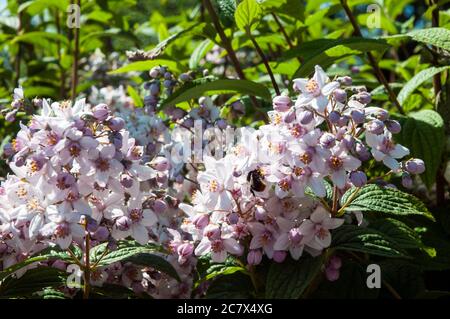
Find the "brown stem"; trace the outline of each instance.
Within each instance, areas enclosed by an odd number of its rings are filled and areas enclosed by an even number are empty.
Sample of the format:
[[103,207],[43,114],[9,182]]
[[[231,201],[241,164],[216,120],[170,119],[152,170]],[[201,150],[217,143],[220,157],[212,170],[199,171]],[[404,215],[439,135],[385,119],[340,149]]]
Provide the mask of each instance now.
[[[72,72],[71,91],[71,95],[72,105],[75,101],[76,97],[76,90],[78,82],[78,70],[79,48],[79,28],[80,27],[76,26],[74,32],[74,44],[73,59]],[[80,7],[80,0],[76,0],[76,4]]]
[[85,228],[85,232],[86,236],[85,241],[85,257],[84,278],[84,284],[83,295],[83,299],[87,299],[89,298],[90,288],[90,270],[91,272],[90,265],[90,236],[88,231],[87,230],[87,223],[86,221]]
[[219,19],[212,5],[210,0],[203,0],[204,5],[206,9],[209,13],[212,21],[216,30],[219,35],[223,46],[227,52],[230,59],[240,79],[246,79],[245,75],[243,72],[235,52],[232,47],[231,43],[227,37],[219,21]]
[[[406,114],[398,101],[396,96],[394,92],[390,86],[378,64],[375,58],[371,52],[367,52],[367,55],[369,62],[373,69],[378,80],[384,87],[388,94],[391,101],[395,106],[400,114]],[[347,3],[347,0],[340,0],[342,6],[353,27],[355,35],[362,37],[362,34],[358,24],[352,12]]]
[[[280,31],[283,35],[290,49],[294,49],[294,46],[290,38],[281,22],[278,17],[273,11],[272,13],[271,13],[280,30]],[[300,63],[304,62],[303,61],[302,57],[298,56],[297,58]]]
[[250,31],[248,29],[247,33],[251,40],[256,50],[262,59],[263,63],[265,66],[271,80],[273,86],[277,95],[280,95],[281,93],[272,71],[268,62],[267,58],[254,37],[252,36]]

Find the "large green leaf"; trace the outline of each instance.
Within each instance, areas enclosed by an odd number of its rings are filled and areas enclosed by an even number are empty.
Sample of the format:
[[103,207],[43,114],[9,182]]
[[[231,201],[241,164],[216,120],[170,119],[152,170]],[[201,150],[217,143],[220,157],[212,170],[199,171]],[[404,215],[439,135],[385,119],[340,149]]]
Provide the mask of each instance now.
[[248,299],[252,297],[253,288],[252,283],[249,277],[239,272],[231,275],[219,277],[214,280],[209,286],[205,297],[208,299]]
[[26,12],[32,16],[34,16],[40,13],[46,9],[53,8],[51,7],[59,9],[64,12],[66,11],[69,4],[69,0],[31,0],[33,1],[28,1],[21,4],[18,8],[18,12]]
[[43,289],[49,287],[57,287],[66,285],[67,273],[55,268],[49,267],[38,267],[27,271],[24,275],[19,278],[9,277],[2,282],[0,286],[0,297],[4,298],[21,297],[25,297],[42,290]]
[[[160,251],[156,248],[148,246],[140,246],[135,244],[134,242],[122,241],[117,249],[106,254],[98,263],[98,267],[106,266],[116,262],[131,262],[137,265],[146,266],[151,267],[163,272],[172,277],[179,280],[178,274],[171,264],[157,252]],[[98,250],[97,257],[100,253],[101,249]]]
[[266,287],[266,298],[273,299],[297,299],[301,297],[311,282],[318,274],[320,272],[323,261],[322,256],[314,257],[306,255],[301,257],[299,261],[295,261],[289,258],[284,263],[272,263],[267,276]]
[[67,38],[60,34],[48,32],[40,31],[33,31],[31,32],[26,33],[19,35],[18,35],[11,40],[11,43],[23,42],[32,44],[37,45],[44,46],[44,48],[47,44],[47,42],[42,40],[56,41],[55,42],[59,41],[66,45],[69,43]]
[[303,43],[298,47],[287,51],[283,56],[285,59],[297,57],[302,57],[304,62],[296,72],[295,71],[294,77],[307,77],[313,70],[315,65],[320,65],[324,68],[326,68],[337,61],[350,56],[359,55],[371,51],[384,51],[390,46],[384,39],[370,39],[358,37],[353,38],[343,39],[319,39]]
[[169,105],[175,105],[181,102],[187,101],[191,99],[200,97],[206,93],[213,94],[224,93],[238,93],[261,97],[267,100],[271,98],[270,92],[264,85],[247,80],[227,79],[219,79],[212,77],[207,77],[205,78],[197,79],[185,84],[179,89],[175,91],[172,95],[162,102],[161,107]]
[[395,242],[400,248],[407,249],[419,249],[424,247],[424,245],[418,233],[417,233],[410,227],[404,223],[398,220],[391,218],[380,218],[373,221],[369,225],[371,229],[374,229],[387,236]]
[[401,144],[409,148],[412,156],[424,160],[426,167],[426,171],[420,176],[429,189],[434,184],[436,173],[440,164],[445,141],[445,132],[443,120],[439,114],[432,110],[422,110],[422,111],[411,113],[408,117],[402,116],[397,117],[402,125],[402,131],[394,136],[395,140]]
[[382,233],[373,229],[361,227],[354,225],[344,225],[333,231],[332,238],[332,247],[341,250],[345,250],[361,252],[379,256],[400,258],[401,257],[408,257],[407,253],[394,242]]
[[412,31],[407,34],[409,36],[414,40],[420,42],[428,44],[440,48],[450,51],[450,30],[443,28],[429,28],[425,29],[421,29]]
[[[393,188],[384,188],[374,184],[365,185],[354,197],[355,188],[351,188],[345,193],[341,199],[341,205],[347,204],[344,211],[378,212],[387,214],[400,216],[417,215],[423,216],[428,218],[434,220],[432,215],[421,201],[412,195]],[[351,203],[347,203],[350,199]]]
[[262,9],[256,0],[243,0],[238,6],[235,12],[235,17],[236,23],[239,29],[243,31],[248,31],[250,32],[256,29],[260,21],[262,13]]
[[445,70],[450,69],[450,66],[445,66],[441,67],[431,67],[427,69],[423,70],[418,73],[410,80],[408,82],[401,90],[398,95],[398,100],[402,105],[413,91],[425,82],[431,78],[435,75]]

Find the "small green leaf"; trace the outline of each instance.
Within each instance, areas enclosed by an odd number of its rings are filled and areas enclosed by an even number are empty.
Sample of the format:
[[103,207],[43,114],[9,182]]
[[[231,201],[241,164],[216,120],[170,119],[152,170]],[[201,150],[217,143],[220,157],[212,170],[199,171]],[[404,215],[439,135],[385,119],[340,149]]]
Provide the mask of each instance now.
[[246,94],[254,96],[258,96],[268,100],[272,97],[268,89],[264,85],[247,80],[225,79],[219,79],[212,77],[206,77],[189,82],[185,84],[162,102],[161,107],[164,107],[168,105],[175,105],[181,102],[187,101],[191,99],[200,97],[206,93],[214,92],[215,94],[222,93],[233,93],[237,92],[242,94]]
[[[392,188],[384,188],[374,184],[370,184],[363,187],[345,208],[346,211],[378,212],[387,214],[400,216],[417,215],[423,216],[434,221],[434,218],[423,203],[418,199],[412,195]],[[350,198],[355,191],[355,188],[351,188],[345,193],[341,199],[341,206],[343,206]]]
[[262,13],[262,10],[259,4],[254,0],[243,0],[238,6],[235,12],[235,17],[236,23],[239,29],[246,32],[250,32],[256,29],[260,21]]
[[311,282],[321,270],[321,266],[323,262],[322,256],[314,257],[306,255],[301,257],[299,261],[295,261],[289,258],[284,263],[272,263],[267,276],[266,287],[266,298],[273,299],[299,299]]
[[442,67],[431,67],[427,69],[423,70],[418,73],[410,80],[408,82],[401,90],[398,95],[398,100],[403,106],[403,104],[412,92],[425,82],[431,78],[435,75],[445,70],[450,69],[450,66],[444,66]]
[[197,68],[199,65],[200,60],[207,54],[207,52],[211,50],[215,43],[210,40],[211,39],[207,39],[203,41],[195,48],[195,49],[192,54],[189,61],[189,68],[193,70]]
[[435,182],[436,173],[441,162],[442,154],[444,148],[445,138],[445,132],[443,120],[439,114],[432,110],[423,110],[415,113],[410,113],[408,117],[402,116],[396,116],[402,126],[402,131],[393,138],[399,143],[409,148],[412,156],[424,160],[426,168],[425,172],[420,176],[429,189]]
[[136,107],[143,107],[144,105],[144,104],[140,96],[136,90],[130,85],[128,85],[127,88],[127,92],[133,100],[134,103]]
[[408,257],[407,253],[381,232],[373,229],[360,227],[355,225],[343,225],[332,232],[332,243],[331,247],[341,250],[357,251],[360,252],[387,257]]

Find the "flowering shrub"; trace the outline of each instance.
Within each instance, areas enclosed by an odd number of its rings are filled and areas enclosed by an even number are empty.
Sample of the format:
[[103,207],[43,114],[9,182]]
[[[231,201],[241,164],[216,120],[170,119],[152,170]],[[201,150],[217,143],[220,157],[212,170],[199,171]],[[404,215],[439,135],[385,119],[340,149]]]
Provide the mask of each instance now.
[[[420,297],[426,295],[424,272],[450,269],[450,251],[445,196],[444,138],[447,121],[441,108],[448,100],[448,83],[441,74],[448,76],[448,42],[435,39],[450,37],[443,27],[408,32],[399,37],[338,39],[349,33],[343,26],[323,38],[304,41],[302,31],[316,36],[320,19],[330,26],[328,2],[303,7],[308,18],[293,12],[291,1],[205,0],[192,13],[192,17],[169,30],[165,17],[155,12],[147,22],[136,20],[119,33],[129,40],[145,35],[166,38],[150,50],[129,51],[129,45],[113,42],[114,27],[106,32],[91,22],[113,22],[99,9],[83,16],[83,24],[97,31],[74,30],[73,44],[65,49],[61,27],[55,20],[57,34],[42,36],[57,42],[58,65],[45,71],[57,72],[61,82],[47,90],[34,80],[32,66],[20,81],[23,43],[36,45],[22,28],[10,42],[11,47],[20,42],[14,62],[18,78],[11,99],[2,100],[0,136],[5,137],[1,144],[0,181],[0,298],[335,298]],[[415,54],[402,64],[379,58],[388,46],[412,39],[428,47],[433,67],[416,72],[411,66],[420,61]],[[18,7],[19,20],[34,12],[44,12],[37,0]],[[362,34],[346,1],[339,1],[356,35]],[[420,89],[418,96],[412,93],[433,76],[433,90]],[[66,86],[67,63],[72,63],[70,89]],[[411,112],[421,104],[428,105],[431,101],[437,108]],[[363,63],[354,55],[367,56],[368,64]],[[115,19],[126,13],[112,9]],[[402,79],[407,83],[396,94]],[[96,37],[106,37],[104,45]],[[72,62],[65,61],[73,52]]]

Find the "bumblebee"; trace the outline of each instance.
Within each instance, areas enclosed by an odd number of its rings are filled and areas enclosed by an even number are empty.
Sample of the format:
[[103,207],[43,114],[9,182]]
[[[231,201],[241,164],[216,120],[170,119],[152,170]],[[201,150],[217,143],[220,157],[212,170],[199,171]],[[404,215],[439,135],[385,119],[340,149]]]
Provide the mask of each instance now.
[[255,169],[257,170],[250,171],[247,176],[247,181],[250,182],[250,190],[255,197],[255,191],[257,192],[261,192],[265,190],[266,186],[266,185],[263,181],[264,177],[263,176],[259,169]]

